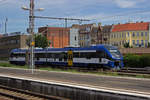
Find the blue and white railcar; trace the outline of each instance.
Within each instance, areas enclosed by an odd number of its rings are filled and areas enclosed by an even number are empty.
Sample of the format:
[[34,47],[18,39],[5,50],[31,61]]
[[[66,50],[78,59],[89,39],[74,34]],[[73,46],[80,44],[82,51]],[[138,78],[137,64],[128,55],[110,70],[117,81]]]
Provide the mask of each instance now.
[[[114,69],[118,68],[119,69],[123,67],[123,58],[121,54],[117,48],[113,46],[105,45],[99,45],[95,46],[88,47],[80,48],[82,47],[76,48],[77,47],[69,48],[71,47],[65,48],[55,48],[39,49],[35,49],[34,52],[34,58],[35,64],[40,65],[53,65],[70,66],[87,67],[103,67],[107,68]],[[10,61],[11,63],[20,64],[25,64],[26,60],[26,53],[30,51],[23,49],[15,49],[11,51],[10,57]]]

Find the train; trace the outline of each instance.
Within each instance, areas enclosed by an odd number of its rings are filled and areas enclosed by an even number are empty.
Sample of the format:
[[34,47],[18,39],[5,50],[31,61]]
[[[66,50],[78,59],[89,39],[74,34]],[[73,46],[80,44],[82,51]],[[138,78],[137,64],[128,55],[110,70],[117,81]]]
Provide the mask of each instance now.
[[[84,47],[74,47],[56,48],[43,48],[45,49],[39,48],[35,48],[34,51],[34,61],[35,65],[40,65],[55,66],[78,67],[90,68],[93,67],[98,68],[115,69],[122,69],[124,66],[123,61],[123,57],[117,47],[108,45],[94,45],[96,46]],[[9,62],[12,64],[18,64],[22,65],[26,64],[27,59],[29,59],[30,54],[30,50],[26,49],[12,49],[10,53]]]

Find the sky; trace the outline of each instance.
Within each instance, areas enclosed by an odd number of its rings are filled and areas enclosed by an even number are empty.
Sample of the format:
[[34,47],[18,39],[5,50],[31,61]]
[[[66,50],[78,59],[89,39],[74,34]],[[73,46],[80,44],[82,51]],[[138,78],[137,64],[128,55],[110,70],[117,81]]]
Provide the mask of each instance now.
[[[35,16],[42,16],[57,17],[78,18],[84,19],[88,19],[91,21],[86,22],[82,22],[82,24],[97,23],[102,23],[102,25],[109,25],[113,24],[130,22],[143,21],[148,21],[149,23],[150,17],[150,0],[34,0],[35,4],[35,9],[41,8],[45,8],[44,9],[43,11],[35,11]],[[19,32],[27,33],[26,30],[29,26],[29,20],[28,15],[29,17],[29,11],[22,10],[21,7],[24,6],[29,7],[30,0],[0,0],[0,33],[4,33],[5,27],[5,22],[6,18],[8,19],[7,24],[7,31],[8,33],[21,31]],[[59,20],[41,19],[35,19],[35,32],[37,32],[38,27],[46,26],[46,25],[54,27],[64,27],[65,24],[63,20]],[[73,24],[79,24],[79,22],[77,21],[68,21],[68,26],[70,26]]]

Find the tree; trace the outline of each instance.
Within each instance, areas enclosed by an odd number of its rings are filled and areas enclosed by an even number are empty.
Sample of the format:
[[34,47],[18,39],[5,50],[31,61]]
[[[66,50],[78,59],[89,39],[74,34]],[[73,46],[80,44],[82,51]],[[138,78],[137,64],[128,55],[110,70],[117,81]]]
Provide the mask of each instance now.
[[49,43],[46,37],[40,34],[36,35],[35,36],[35,47],[44,48],[48,47],[49,45]]
[[150,42],[148,42],[147,47],[150,48]]
[[29,48],[31,46],[30,43],[31,41],[31,37],[29,36],[26,40],[26,44]]
[[127,41],[124,45],[125,48],[130,48],[130,46],[128,42]]

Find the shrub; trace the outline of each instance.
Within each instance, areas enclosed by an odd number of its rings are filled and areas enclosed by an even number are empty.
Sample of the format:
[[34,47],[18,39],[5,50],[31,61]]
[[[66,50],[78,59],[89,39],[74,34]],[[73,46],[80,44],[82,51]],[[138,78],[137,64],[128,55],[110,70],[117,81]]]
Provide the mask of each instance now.
[[139,67],[141,68],[145,67],[150,66],[150,55],[141,55],[143,56],[139,55],[129,54],[124,56],[124,61],[125,67],[137,67],[135,68]]
[[142,65],[139,64],[140,60],[140,56],[138,55],[129,54],[125,56],[124,57],[124,61],[125,67],[140,67]]
[[150,55],[142,55],[140,58],[140,62],[139,62],[142,67],[145,67],[150,66]]

